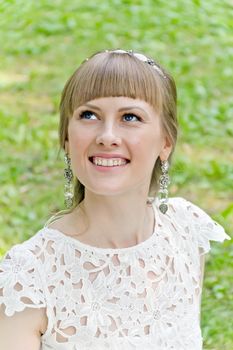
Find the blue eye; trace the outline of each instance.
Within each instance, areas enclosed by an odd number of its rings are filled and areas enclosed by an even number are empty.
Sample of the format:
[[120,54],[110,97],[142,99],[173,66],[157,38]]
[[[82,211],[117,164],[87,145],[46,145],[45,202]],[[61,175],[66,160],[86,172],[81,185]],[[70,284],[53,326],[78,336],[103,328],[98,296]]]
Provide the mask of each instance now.
[[80,113],[80,119],[84,119],[93,120],[93,117],[96,118],[95,114],[93,112],[89,111],[84,111]]
[[[129,122],[129,121],[139,121],[142,119],[134,114],[130,113],[127,114],[124,114],[123,118],[125,118],[125,120]],[[136,120],[135,119],[136,117]]]

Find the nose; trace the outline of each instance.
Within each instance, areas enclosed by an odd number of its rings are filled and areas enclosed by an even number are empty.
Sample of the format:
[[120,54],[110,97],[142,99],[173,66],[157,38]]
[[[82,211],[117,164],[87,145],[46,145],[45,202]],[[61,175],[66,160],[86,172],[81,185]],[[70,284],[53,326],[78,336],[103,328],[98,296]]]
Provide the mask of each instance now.
[[118,147],[121,143],[121,138],[118,134],[117,136],[116,128],[114,128],[114,125],[110,124],[106,125],[106,124],[102,126],[96,138],[96,143],[102,145],[107,146],[118,145]]

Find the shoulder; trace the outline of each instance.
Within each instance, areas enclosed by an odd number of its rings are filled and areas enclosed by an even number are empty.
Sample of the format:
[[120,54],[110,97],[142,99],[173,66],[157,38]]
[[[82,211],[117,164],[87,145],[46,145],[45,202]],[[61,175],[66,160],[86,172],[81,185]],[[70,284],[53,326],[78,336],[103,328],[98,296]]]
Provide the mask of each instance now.
[[219,226],[220,226],[217,222],[212,219],[204,210],[195,204],[181,197],[172,197],[174,198],[169,198],[169,205],[170,213],[175,213],[181,216],[183,220],[184,219],[186,223],[190,221],[190,223],[208,221],[211,227],[214,225]]
[[43,238],[44,234],[42,229],[33,236],[27,240],[21,243],[15,245],[11,247],[11,249],[7,251],[0,262],[0,266],[3,266],[8,264],[9,263],[14,263],[18,266],[22,264],[24,262],[28,261],[28,263],[34,265],[36,264],[37,256],[38,251],[43,244]]
[[181,226],[191,233],[193,239],[197,240],[198,244],[204,254],[210,250],[210,246],[209,242],[210,240],[222,242],[226,239],[231,239],[226,233],[223,227],[210,217],[205,211],[195,204],[181,197],[175,197],[169,199],[169,205],[168,216],[176,221],[179,226]]
[[205,211],[195,204],[186,199],[182,197],[172,197],[170,198],[169,199],[169,207],[175,212],[181,213],[182,212],[189,213],[192,217],[192,215],[196,217],[208,215]]
[[79,210],[68,212],[65,210],[63,210],[50,217],[48,221],[46,223],[44,227],[44,228],[48,230],[52,229],[64,234],[66,236],[77,236],[82,232],[86,230],[86,226],[87,224],[84,219],[82,213],[81,216]]
[[66,235],[72,235],[72,233],[74,230],[74,226],[71,214],[65,214],[65,215],[58,217],[59,218],[54,217],[55,219],[48,223],[47,228],[50,229],[58,230],[58,231],[66,233]]
[[5,312],[7,316],[12,316],[17,311],[23,311],[26,307],[41,308],[46,306],[45,295],[40,270],[40,262],[37,253],[39,251],[42,240],[41,232],[40,232],[30,239],[20,244],[13,246],[5,255],[0,263],[0,305],[5,305]]

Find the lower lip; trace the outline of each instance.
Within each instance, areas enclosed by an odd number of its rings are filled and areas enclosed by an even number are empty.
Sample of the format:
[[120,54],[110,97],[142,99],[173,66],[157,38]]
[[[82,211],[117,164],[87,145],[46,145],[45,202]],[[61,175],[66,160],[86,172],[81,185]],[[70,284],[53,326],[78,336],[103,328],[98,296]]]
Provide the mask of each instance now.
[[95,169],[96,170],[100,172],[104,172],[103,173],[107,172],[111,172],[115,171],[113,172],[119,171],[126,168],[129,163],[123,164],[125,165],[111,166],[103,166],[97,165],[93,163],[90,160],[90,162]]

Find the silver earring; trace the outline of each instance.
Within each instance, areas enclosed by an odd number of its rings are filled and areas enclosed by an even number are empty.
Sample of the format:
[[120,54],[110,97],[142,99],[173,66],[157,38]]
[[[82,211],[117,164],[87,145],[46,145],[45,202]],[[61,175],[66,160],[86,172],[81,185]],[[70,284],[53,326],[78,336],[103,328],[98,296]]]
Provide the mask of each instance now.
[[73,200],[74,194],[73,187],[72,183],[73,175],[71,168],[71,161],[68,154],[66,153],[64,156],[65,164],[66,162],[66,167],[64,170],[64,175],[65,181],[64,190],[65,204],[68,209],[73,206]]
[[169,167],[169,163],[166,159],[165,161],[161,161],[161,166],[162,174],[160,175],[159,182],[159,192],[158,190],[159,198],[160,205],[159,206],[159,210],[164,214],[166,213],[168,209],[168,204],[167,206],[168,200],[168,186],[170,183],[170,179],[168,173]]

